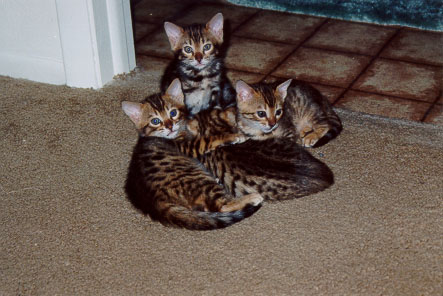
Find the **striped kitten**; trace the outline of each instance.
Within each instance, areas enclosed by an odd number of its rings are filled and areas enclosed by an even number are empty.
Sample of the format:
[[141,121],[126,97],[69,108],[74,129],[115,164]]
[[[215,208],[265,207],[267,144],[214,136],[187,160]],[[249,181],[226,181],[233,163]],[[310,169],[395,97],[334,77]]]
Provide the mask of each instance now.
[[[146,113],[137,117],[146,118],[139,123],[133,120],[135,111],[126,112],[136,124],[141,134],[146,136],[151,135],[168,138],[174,138],[177,149],[184,155],[196,158],[216,177],[223,183],[232,195],[242,198],[242,192],[260,194],[268,200],[279,200],[305,196],[325,189],[333,183],[333,176],[328,167],[313,157],[294,142],[289,139],[277,138],[264,141],[254,141],[250,140],[243,144],[219,147],[232,142],[229,137],[215,144],[209,140],[212,136],[222,138],[227,135],[239,135],[239,142],[245,140],[237,125],[237,115],[241,114],[233,106],[224,110],[218,109],[202,111],[191,119],[182,119],[167,114],[177,114],[174,110],[181,110],[180,103],[183,99],[179,81],[175,80],[163,96],[156,97],[163,103],[155,103],[156,106],[164,106],[161,110],[157,107],[157,112],[152,111],[154,118]],[[162,122],[156,127],[151,127],[150,124],[156,117]],[[127,102],[123,102],[123,110],[127,109]],[[288,84],[281,84],[280,88],[287,88]],[[146,107],[141,106],[139,110],[147,110]],[[173,124],[167,123],[169,119]],[[170,131],[163,132],[166,128]],[[261,139],[265,137],[257,137]]]
[[308,147],[312,147],[317,144],[323,144],[338,135],[342,128],[341,122],[339,118],[333,110],[327,99],[322,96],[320,92],[308,84],[298,81],[292,81],[291,79],[282,83],[278,82],[274,83],[260,83],[249,85],[240,80],[236,84],[238,113],[237,118],[239,128],[247,137],[258,139],[265,139],[271,137],[294,137],[301,140],[303,146]]
[[162,93],[169,86],[173,79],[179,78],[182,84],[183,91],[185,95],[185,104],[190,115],[194,115],[203,110],[210,109],[216,106],[223,108],[231,104],[235,103],[235,93],[233,88],[226,76],[222,56],[220,49],[223,42],[223,15],[219,12],[206,25],[196,24],[184,27],[181,27],[169,22],[164,22],[164,27],[172,49],[175,53],[175,59],[168,67],[162,79]]
[[[176,143],[169,139],[186,137],[188,133],[185,128],[185,109],[182,95],[180,100],[176,95],[177,85],[181,92],[180,83],[177,79],[168,89],[164,96],[154,95],[147,98],[145,103],[141,104],[128,102],[121,103],[123,110],[135,124],[140,136],[137,144],[134,150],[126,184],[126,192],[133,205],[154,220],[159,221],[163,224],[195,230],[207,230],[221,228],[228,226],[250,216],[261,207],[263,199],[259,193],[254,193],[236,198],[229,194],[199,162],[181,153]],[[203,149],[198,154],[204,153],[207,145],[194,140],[195,145]],[[220,140],[211,142],[214,148],[225,143]]]

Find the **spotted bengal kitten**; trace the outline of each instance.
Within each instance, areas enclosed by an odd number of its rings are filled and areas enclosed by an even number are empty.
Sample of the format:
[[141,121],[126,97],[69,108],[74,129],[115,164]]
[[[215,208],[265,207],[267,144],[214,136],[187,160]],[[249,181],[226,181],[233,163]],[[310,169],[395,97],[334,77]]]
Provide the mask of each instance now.
[[171,138],[178,138],[185,144],[189,139],[197,149],[196,156],[204,154],[209,149],[214,149],[219,146],[237,139],[225,134],[220,134],[209,138],[195,137],[186,129],[186,113],[182,95],[177,95],[177,89],[181,89],[179,80],[174,80],[164,96],[154,95],[147,98],[144,103],[122,102],[122,109],[134,123],[140,135],[138,142],[134,150],[126,184],[126,192],[133,205],[152,218],[166,225],[181,227],[193,230],[205,230],[221,228],[228,226],[250,216],[260,208],[263,200],[259,193],[254,193],[236,198],[227,192],[198,161],[183,154],[177,145],[180,141],[172,142]]
[[240,130],[248,137],[258,139],[265,139],[271,137],[291,137],[300,141],[304,147],[312,147],[318,144],[323,144],[335,137],[339,134],[342,128],[341,122],[339,118],[332,108],[327,99],[322,96],[320,92],[309,84],[290,79],[282,83],[281,82],[267,83],[260,83],[249,85],[240,80],[236,84],[238,112],[237,119]]
[[[292,141],[287,139],[272,139],[265,141],[249,141],[243,144],[223,148],[219,147],[233,142],[241,142],[247,139],[239,128],[238,117],[247,112],[232,107],[224,110],[218,109],[202,111],[191,119],[185,117],[184,110],[183,96],[179,82],[175,79],[164,95],[156,97],[164,103],[148,103],[142,104],[123,102],[123,109],[134,108],[129,112],[125,111],[133,120],[142,135],[154,135],[167,138],[175,138],[176,147],[185,155],[196,158],[215,176],[223,183],[232,194],[238,197],[242,196],[241,192],[251,191],[251,193],[264,194],[265,199],[272,200],[285,199],[299,197],[323,190],[333,183],[333,177],[331,171],[322,163],[316,159]],[[249,126],[248,132],[255,128],[261,130],[258,123],[249,118],[244,124]],[[147,111],[148,105],[157,106],[155,110]],[[286,83],[278,87],[285,88],[290,84]],[[138,118],[144,118],[141,123],[137,123]],[[218,141],[211,141],[210,137],[215,137]],[[156,127],[156,133],[152,131],[152,126]],[[279,105],[272,105],[280,111]],[[254,138],[263,139],[263,136],[258,137],[250,136]],[[268,133],[273,130],[272,126],[269,131],[265,129]],[[254,158],[259,162],[255,164]],[[252,109],[247,110],[252,113]],[[179,114],[176,110],[181,110]]]
[[211,109],[216,106],[223,108],[235,102],[235,91],[226,76],[223,60],[223,51],[221,47],[223,43],[223,26],[224,22],[222,13],[217,13],[206,25],[198,24],[194,24],[189,26],[181,27],[169,22],[164,22],[164,27],[170,43],[171,47],[175,54],[175,58],[166,70],[161,83],[162,92],[165,92],[170,83],[176,78],[180,79],[185,97],[185,104],[190,115],[194,115],[203,110]]

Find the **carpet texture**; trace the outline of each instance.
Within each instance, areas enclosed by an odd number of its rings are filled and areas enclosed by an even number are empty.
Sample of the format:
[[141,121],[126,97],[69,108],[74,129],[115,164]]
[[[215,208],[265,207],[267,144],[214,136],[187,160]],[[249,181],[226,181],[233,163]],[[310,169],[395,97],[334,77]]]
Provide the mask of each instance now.
[[438,31],[443,31],[443,3],[439,0],[348,0],[337,1],[311,0],[227,0],[232,3],[240,5],[265,9],[291,12],[333,18],[386,25],[398,25]]
[[132,149],[136,141],[136,131],[120,107],[121,100],[141,100],[145,95],[156,91],[161,73],[138,72],[131,76],[124,77],[99,91],[48,85],[0,76],[1,157],[0,180],[0,295],[442,295],[442,255],[443,137],[441,127],[389,120],[338,110],[344,122],[344,130],[338,138],[325,146],[309,150],[334,171],[336,183],[326,191],[296,200],[266,204],[253,216],[231,227],[211,232],[196,232],[167,228],[151,221],[133,208],[127,199],[123,188]]

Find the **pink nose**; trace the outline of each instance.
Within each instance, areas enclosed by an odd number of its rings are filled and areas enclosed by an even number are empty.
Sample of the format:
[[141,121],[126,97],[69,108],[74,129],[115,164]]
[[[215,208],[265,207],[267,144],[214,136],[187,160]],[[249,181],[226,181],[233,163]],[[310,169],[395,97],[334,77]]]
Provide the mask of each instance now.
[[170,130],[172,131],[173,125],[173,124],[170,120],[166,120],[164,123],[165,127]]
[[276,122],[276,118],[274,117],[269,119],[268,118],[268,123],[271,128],[274,126],[275,126]]
[[195,54],[195,59],[200,63],[203,57],[202,53],[198,52]]

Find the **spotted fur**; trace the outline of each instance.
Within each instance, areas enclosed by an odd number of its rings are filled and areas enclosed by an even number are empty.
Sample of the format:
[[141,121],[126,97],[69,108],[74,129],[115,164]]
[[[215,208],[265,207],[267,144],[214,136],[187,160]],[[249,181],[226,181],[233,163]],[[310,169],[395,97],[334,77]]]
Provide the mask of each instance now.
[[197,160],[184,154],[183,151],[188,151],[191,156],[200,157],[206,153],[222,145],[236,141],[236,135],[231,136],[227,133],[198,132],[199,128],[197,120],[192,120],[193,124],[188,124],[191,119],[187,119],[180,84],[177,78],[170,86],[164,95],[154,95],[147,97],[143,103],[123,102],[121,107],[134,123],[139,134],[139,141],[134,150],[127,181],[126,189],[129,198],[135,206],[153,219],[167,225],[196,230],[207,230],[225,227],[237,222],[251,215],[260,208],[263,199],[259,193],[254,193],[236,198],[227,192]]
[[[299,81],[286,80],[285,82],[263,83],[248,85],[241,81],[237,82],[237,101],[239,112],[237,121],[241,130],[250,137],[257,139],[265,139],[271,137],[289,137],[300,141],[304,147],[312,147],[316,145],[325,143],[338,135],[342,128],[341,122],[339,118],[332,108],[327,99],[323,97],[319,91],[310,85]],[[257,116],[261,111],[265,116],[261,117]]]

